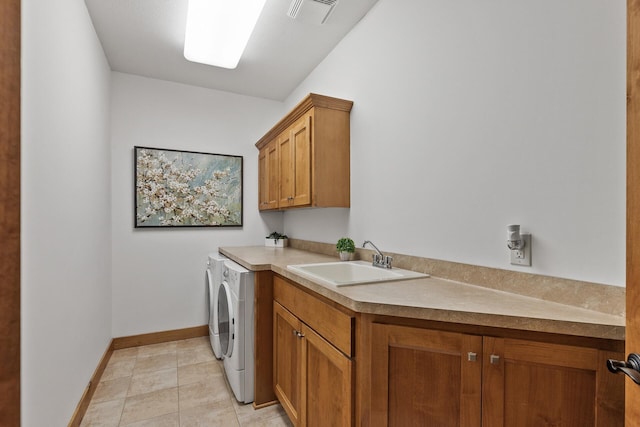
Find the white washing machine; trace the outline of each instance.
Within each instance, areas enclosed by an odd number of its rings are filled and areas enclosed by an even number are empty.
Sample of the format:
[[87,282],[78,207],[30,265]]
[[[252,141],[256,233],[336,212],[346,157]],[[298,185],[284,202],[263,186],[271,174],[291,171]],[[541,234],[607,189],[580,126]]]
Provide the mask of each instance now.
[[222,254],[215,252],[208,255],[207,268],[205,274],[205,284],[208,318],[209,332],[209,336],[213,352],[217,359],[222,359],[222,354],[220,344],[218,326],[218,291],[223,279],[224,261],[228,259]]
[[223,280],[218,293],[218,315],[219,335],[225,373],[236,398],[240,402],[249,403],[254,401],[254,273],[230,260],[224,262]]

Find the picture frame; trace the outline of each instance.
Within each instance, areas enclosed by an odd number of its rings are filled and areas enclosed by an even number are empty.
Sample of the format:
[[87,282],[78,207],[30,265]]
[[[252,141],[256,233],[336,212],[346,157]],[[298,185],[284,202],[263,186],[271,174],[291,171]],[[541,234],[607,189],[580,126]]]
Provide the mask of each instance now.
[[167,227],[171,228],[194,227],[241,227],[243,223],[243,156],[134,146],[134,228],[150,228]]

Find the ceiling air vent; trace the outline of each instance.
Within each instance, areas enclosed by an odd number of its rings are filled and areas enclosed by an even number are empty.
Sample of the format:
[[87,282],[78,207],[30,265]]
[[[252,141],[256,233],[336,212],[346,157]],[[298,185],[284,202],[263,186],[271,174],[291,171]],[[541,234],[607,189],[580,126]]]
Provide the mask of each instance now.
[[293,0],[286,15],[292,18],[304,22],[308,22],[318,24],[324,24],[337,4],[338,0]]

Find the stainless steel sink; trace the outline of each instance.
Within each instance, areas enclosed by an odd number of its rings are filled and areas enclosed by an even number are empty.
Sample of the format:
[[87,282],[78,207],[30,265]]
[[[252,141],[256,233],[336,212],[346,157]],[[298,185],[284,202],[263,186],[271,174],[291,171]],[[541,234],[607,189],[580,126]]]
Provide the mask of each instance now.
[[337,262],[291,265],[287,266],[288,269],[307,277],[314,279],[318,279],[338,287],[341,286],[403,280],[428,277],[430,276],[426,274],[397,268],[387,269],[372,266],[371,263],[363,261],[353,261],[349,262]]

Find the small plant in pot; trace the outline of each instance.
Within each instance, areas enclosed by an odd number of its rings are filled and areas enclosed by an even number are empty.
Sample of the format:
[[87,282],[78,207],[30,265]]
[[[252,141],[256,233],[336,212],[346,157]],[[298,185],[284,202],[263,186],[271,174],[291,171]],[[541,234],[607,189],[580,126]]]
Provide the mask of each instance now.
[[347,237],[344,237],[339,239],[336,245],[336,248],[339,253],[341,261],[348,261],[352,259],[355,252],[355,245],[353,240]]
[[281,234],[277,232],[274,232],[269,235],[265,237],[265,246],[274,247],[286,247],[288,244],[288,239],[287,235]]

